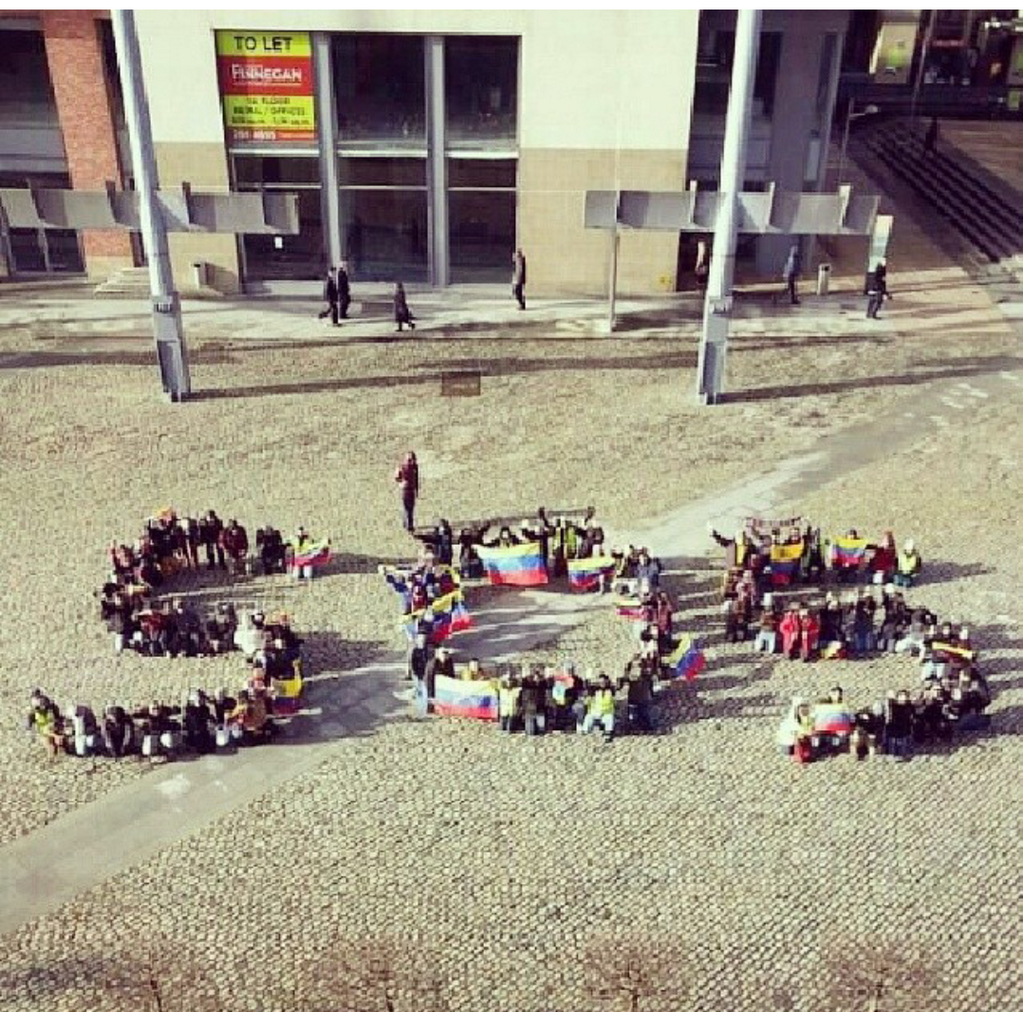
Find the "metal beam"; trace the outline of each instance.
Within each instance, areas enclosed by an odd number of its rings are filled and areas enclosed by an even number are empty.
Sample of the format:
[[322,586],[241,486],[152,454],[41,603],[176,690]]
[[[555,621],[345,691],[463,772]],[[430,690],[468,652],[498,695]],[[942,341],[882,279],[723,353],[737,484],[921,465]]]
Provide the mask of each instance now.
[[737,15],[733,64],[720,175],[721,198],[719,202],[704,311],[704,322],[697,367],[697,397],[703,404],[717,403],[723,385],[729,323],[732,307],[732,287],[739,214],[739,196],[744,182],[748,136],[762,16],[760,10],[740,10]]
[[163,213],[157,193],[158,183],[148,106],[144,88],[140,53],[133,11],[115,8],[111,13],[131,151],[135,186],[139,194],[142,236],[148,260],[151,290],[154,332],[159,370],[164,391],[172,402],[186,400],[191,391],[187,354],[182,325],[179,298],[174,286]]
[[321,210],[326,234],[326,252],[330,266],[338,266],[343,258],[340,223],[340,207],[337,150],[337,121],[333,88],[331,40],[329,34],[317,32],[313,36],[316,98],[322,204]]
[[427,108],[427,181],[429,257],[428,267],[430,282],[434,287],[445,287],[450,284],[450,264],[446,173],[445,100],[444,67],[444,38],[440,36],[427,36],[425,40],[425,81]]

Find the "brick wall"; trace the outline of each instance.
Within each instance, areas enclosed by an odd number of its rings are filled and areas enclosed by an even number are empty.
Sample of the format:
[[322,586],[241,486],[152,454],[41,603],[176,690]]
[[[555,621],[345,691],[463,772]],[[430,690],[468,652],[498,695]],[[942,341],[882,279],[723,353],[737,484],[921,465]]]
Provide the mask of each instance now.
[[[50,75],[56,101],[72,185],[76,189],[101,190],[108,179],[120,186],[123,181],[118,160],[113,121],[103,62],[102,46],[97,19],[103,15],[101,11],[52,10],[40,12]],[[84,231],[83,240],[87,271],[90,275],[105,276],[118,267],[132,265],[131,247],[127,231]]]

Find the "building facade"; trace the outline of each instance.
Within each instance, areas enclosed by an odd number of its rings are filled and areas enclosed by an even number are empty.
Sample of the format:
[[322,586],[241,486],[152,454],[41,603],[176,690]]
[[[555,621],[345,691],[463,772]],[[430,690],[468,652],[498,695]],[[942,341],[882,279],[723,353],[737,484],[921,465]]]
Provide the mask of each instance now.
[[[444,285],[508,280],[513,249],[526,250],[532,291],[596,294],[607,289],[610,248],[608,234],[583,228],[585,193],[597,189],[683,190],[691,179],[716,187],[734,33],[734,13],[683,11],[139,11],[136,20],[161,186],[216,191],[297,192],[301,230],[294,236],[171,235],[170,244],[176,279],[187,290],[195,263],[208,264],[211,284],[224,292],[311,290],[328,265],[347,258],[355,279]],[[0,90],[0,185],[55,185],[100,190],[106,181],[131,186],[110,28],[103,12],[19,12],[17,19],[0,15],[0,71],[17,83],[13,91]],[[765,12],[747,186],[815,190],[821,185],[847,12]],[[7,264],[18,276],[62,268],[100,276],[140,258],[139,244],[123,233],[16,235],[6,230]],[[691,273],[689,241],[673,233],[621,233],[617,282],[621,292],[669,291],[682,286]],[[755,240],[744,252],[760,269],[774,271],[789,242],[783,237]]]

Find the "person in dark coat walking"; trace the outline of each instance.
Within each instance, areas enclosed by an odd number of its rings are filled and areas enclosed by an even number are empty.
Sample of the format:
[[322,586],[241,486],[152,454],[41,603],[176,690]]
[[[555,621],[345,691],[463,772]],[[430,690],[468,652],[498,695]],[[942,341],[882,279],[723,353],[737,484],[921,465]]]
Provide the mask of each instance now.
[[419,492],[420,482],[417,460],[414,452],[409,451],[403,463],[396,469],[395,480],[398,484],[403,508],[403,522],[406,530],[410,532],[414,531],[414,511]]
[[880,261],[870,275],[868,287],[868,301],[866,315],[868,319],[878,319],[878,312],[884,300],[887,296],[886,267],[884,261]]
[[783,269],[783,276],[790,299],[792,305],[800,304],[796,289],[796,283],[801,273],[801,253],[798,243],[793,243],[791,247]]
[[324,299],[328,303],[328,307],[320,312],[318,318],[323,319],[329,315],[333,326],[340,326],[338,315],[338,306],[339,292],[335,268],[331,268],[328,273],[324,288]]
[[404,323],[412,330],[416,329],[413,316],[408,306],[403,285],[400,281],[396,283],[394,293],[394,307],[395,321],[397,324],[397,331],[401,333]]
[[513,267],[512,288],[513,294],[516,299],[520,310],[526,309],[524,294],[527,276],[526,269],[526,259],[520,247],[514,253],[512,259]]
[[348,319],[348,310],[351,302],[350,291],[350,280],[347,261],[342,261],[338,268],[336,281],[337,287],[337,295],[339,307],[339,314],[341,319]]

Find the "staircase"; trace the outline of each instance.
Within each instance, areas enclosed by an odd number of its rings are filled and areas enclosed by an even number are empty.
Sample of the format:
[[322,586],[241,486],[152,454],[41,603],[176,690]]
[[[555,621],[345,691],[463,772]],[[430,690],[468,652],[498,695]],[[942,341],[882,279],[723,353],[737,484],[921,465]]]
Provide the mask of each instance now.
[[148,299],[151,293],[148,267],[132,267],[121,269],[112,274],[109,278],[94,288],[94,294],[107,297],[115,297]]
[[994,285],[1023,283],[1023,195],[939,139],[936,151],[924,152],[923,141],[926,125],[922,122],[915,128],[909,119],[896,119],[863,127],[850,138],[849,155],[869,173],[872,162],[877,163],[904,185],[933,212],[950,224],[967,245],[973,270]]

